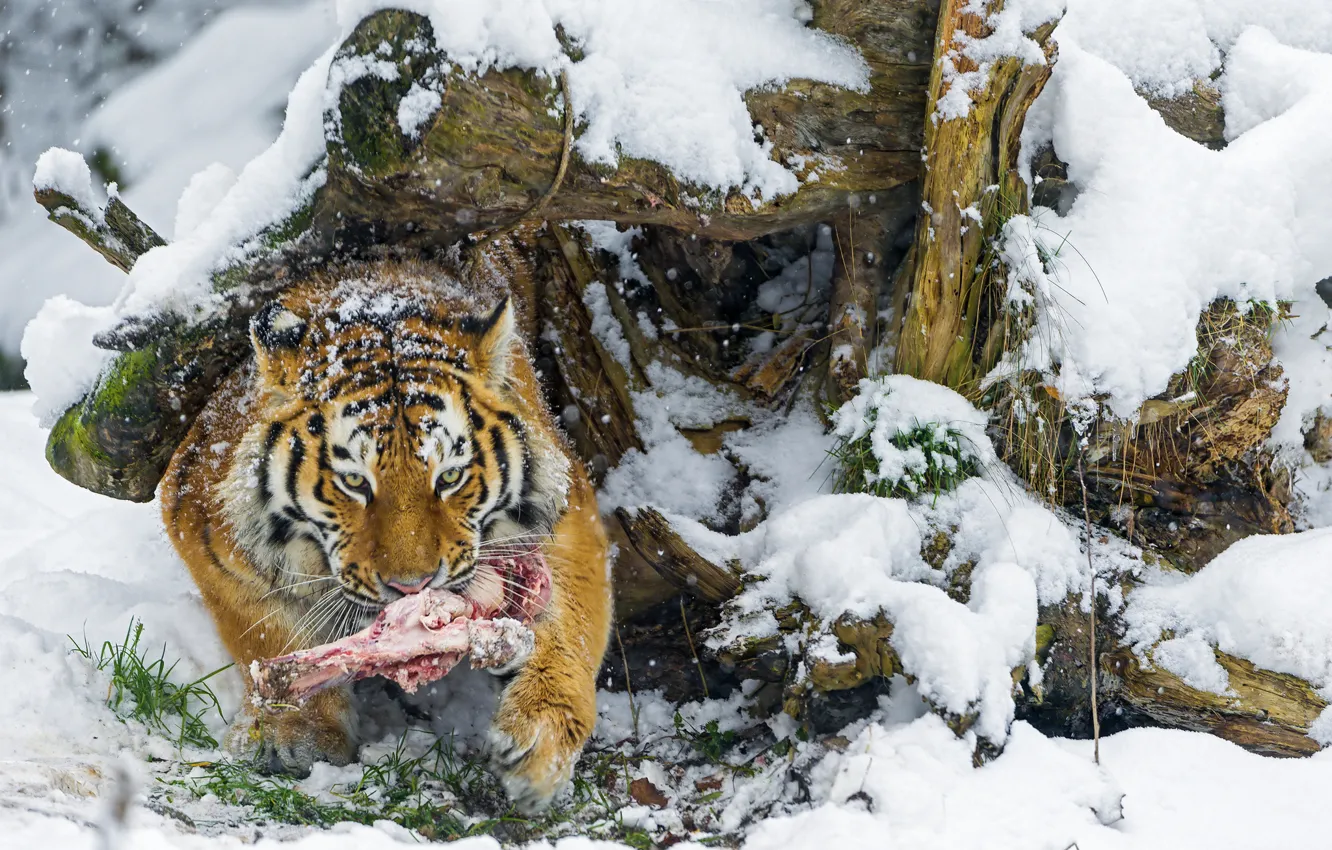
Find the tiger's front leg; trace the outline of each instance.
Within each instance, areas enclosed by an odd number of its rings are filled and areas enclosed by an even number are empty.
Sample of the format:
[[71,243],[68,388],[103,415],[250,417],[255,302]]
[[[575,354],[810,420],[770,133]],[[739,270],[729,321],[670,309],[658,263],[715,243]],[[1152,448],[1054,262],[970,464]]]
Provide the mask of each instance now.
[[[235,756],[253,760],[263,772],[306,777],[317,760],[345,766],[357,756],[356,718],[349,687],[333,688],[319,693],[297,709],[264,709],[256,703],[250,672],[250,664],[318,641],[305,633],[304,627],[318,619],[319,610],[297,606],[287,597],[266,591],[260,583],[237,580],[238,571],[223,566],[229,554],[212,549],[209,557],[186,558],[222,640],[243,676],[246,690],[240,715],[232,722],[223,744]],[[211,535],[192,535],[189,523],[168,523],[178,545],[188,552],[192,547],[205,546]]]
[[554,579],[550,606],[534,626],[535,642],[533,653],[505,689],[490,731],[491,760],[511,799],[522,812],[542,811],[571,778],[574,766],[596,722],[596,681],[608,640],[612,609],[607,563],[608,548],[589,483],[583,480],[575,483],[569,509],[556,527],[549,558]]
[[357,760],[356,711],[349,686],[333,687],[316,694],[299,707],[263,707],[254,696],[254,683],[250,677],[250,663],[292,650],[298,645],[288,621],[269,626],[287,614],[284,609],[262,622],[257,619],[272,614],[258,610],[239,619],[262,623],[242,636],[225,627],[226,615],[214,613],[222,637],[245,678],[245,699],[241,714],[226,731],[225,747],[230,753],[253,762],[262,773],[291,775],[300,778],[308,777],[315,761],[341,766]]

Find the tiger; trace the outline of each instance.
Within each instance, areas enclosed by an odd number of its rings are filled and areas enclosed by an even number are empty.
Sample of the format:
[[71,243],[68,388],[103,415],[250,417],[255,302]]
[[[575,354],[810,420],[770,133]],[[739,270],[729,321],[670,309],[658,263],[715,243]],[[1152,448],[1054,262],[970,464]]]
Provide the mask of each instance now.
[[296,711],[273,712],[253,697],[252,662],[338,639],[365,627],[386,604],[429,586],[465,594],[487,548],[538,543],[553,575],[549,605],[533,624],[534,648],[515,670],[508,670],[486,741],[491,764],[513,803],[524,812],[540,812],[567,783],[596,720],[596,679],[607,645],[611,616],[609,547],[591,482],[547,408],[510,296],[501,284],[458,280],[436,267],[381,261],[362,267],[314,274],[287,289],[255,313],[249,325],[251,355],[214,392],[169,463],[158,494],[168,536],[190,572],[227,650],[245,679],[246,698],[224,741],[229,750],[255,758],[263,771],[305,777],[317,760],[345,766],[358,755],[357,719],[349,687],[320,692]]

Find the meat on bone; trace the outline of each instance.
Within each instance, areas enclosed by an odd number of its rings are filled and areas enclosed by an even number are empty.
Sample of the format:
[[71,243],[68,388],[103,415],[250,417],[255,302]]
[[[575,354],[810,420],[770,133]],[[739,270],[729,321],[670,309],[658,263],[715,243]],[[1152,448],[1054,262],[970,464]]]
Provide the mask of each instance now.
[[299,705],[323,689],[372,676],[388,677],[409,692],[444,676],[465,657],[474,668],[503,668],[527,658],[535,640],[529,625],[549,602],[551,587],[550,569],[539,549],[534,547],[500,557],[489,557],[478,563],[476,575],[462,592],[429,589],[402,597],[385,607],[368,628],[337,641],[266,660],[253,662],[250,670],[258,700],[264,705]]

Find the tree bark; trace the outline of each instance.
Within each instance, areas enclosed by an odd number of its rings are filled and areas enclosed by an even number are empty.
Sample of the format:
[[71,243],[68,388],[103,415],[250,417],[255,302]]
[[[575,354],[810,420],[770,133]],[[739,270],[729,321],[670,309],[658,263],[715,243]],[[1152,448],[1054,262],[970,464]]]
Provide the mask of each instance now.
[[[149,499],[167,461],[215,384],[243,355],[247,317],[265,298],[306,265],[358,255],[388,244],[400,250],[441,250],[477,235],[488,242],[533,216],[539,220],[591,219],[662,226],[711,239],[747,239],[827,218],[867,193],[883,193],[916,179],[932,15],[923,0],[817,0],[813,25],[856,43],[872,70],[869,92],[853,92],[805,81],[749,95],[751,110],[779,161],[805,163],[797,173],[805,181],[796,193],[758,206],[738,191],[719,193],[683,183],[659,164],[625,157],[614,170],[586,161],[568,149],[560,85],[554,80],[520,70],[494,71],[474,78],[447,64],[433,46],[433,33],[426,17],[389,9],[364,19],[338,52],[340,59],[372,54],[399,69],[394,81],[370,75],[343,86],[327,144],[327,181],[310,203],[260,236],[268,252],[215,274],[214,287],[230,299],[224,320],[199,329],[171,317],[142,320],[132,317],[97,343],[122,352],[86,399],[65,413],[50,437],[47,454],[57,471],[79,485],[116,498]],[[117,249],[111,236],[132,235],[135,217],[116,200],[110,235],[67,215],[57,219],[123,269],[160,238],[146,230]],[[446,82],[441,107],[416,140],[400,133],[396,105],[412,86],[442,68]],[[600,451],[611,463],[635,440],[602,432]],[[557,187],[554,179],[565,157],[569,167]]]
[[72,197],[53,189],[35,189],[34,196],[38,203],[47,210],[49,219],[73,233],[122,271],[128,272],[138,257],[155,247],[166,244],[165,240],[143,222],[117,197],[111,197],[103,210],[87,210]]
[[961,83],[947,76],[944,56],[950,56],[958,74],[984,71],[962,52],[966,40],[989,36],[987,18],[1003,9],[1003,0],[986,1],[983,14],[976,14],[967,0],[945,0],[940,12],[937,37],[938,51],[931,73],[925,130],[925,169],[922,184],[922,214],[917,223],[910,302],[897,351],[897,371],[957,388],[966,386],[986,370],[980,361],[985,342],[983,310],[994,289],[1005,286],[1004,276],[981,258],[1007,218],[1027,211],[1026,190],[1016,171],[1021,131],[1026,112],[1049,78],[1057,49],[1051,37],[1056,21],[1043,23],[1030,37],[1045,50],[1046,63],[1029,66],[1013,56],[993,61],[980,87],[972,88],[970,109],[960,117],[947,117],[940,112],[940,101]]
[[[1287,674],[1261,669],[1244,659],[1215,650],[1216,659],[1229,675],[1230,694],[1217,694],[1190,687],[1177,676],[1140,658],[1124,641],[1125,625],[1119,617],[1102,610],[1097,617],[1098,677],[1101,717],[1114,728],[1144,724],[1209,732],[1259,754],[1302,757],[1322,749],[1307,733],[1327,703],[1308,682]],[[709,653],[713,661],[784,690],[783,711],[802,720],[812,700],[829,693],[852,690],[898,673],[909,675],[892,645],[893,623],[883,613],[868,619],[846,615],[820,625],[798,600],[775,613],[781,634],[768,639],[747,641]],[[1080,737],[1091,735],[1089,663],[1090,619],[1079,596],[1071,596],[1064,604],[1042,608],[1036,636],[1037,660],[1043,672],[1038,685],[1022,667],[1014,671],[1014,681],[1022,685],[1018,714],[1050,731]],[[738,594],[745,577],[736,564],[725,567],[707,561],[684,544],[654,512],[638,511],[638,518],[651,518],[654,541],[666,541],[672,556],[649,560],[671,583],[699,598],[725,603],[728,587]],[[790,657],[784,636],[817,632],[824,625],[832,632],[847,660],[832,662],[820,656]],[[968,729],[975,716],[957,717],[940,712],[959,735]],[[1124,585],[1126,605],[1131,599],[1135,584]],[[723,574],[729,581],[714,584],[708,577]]]

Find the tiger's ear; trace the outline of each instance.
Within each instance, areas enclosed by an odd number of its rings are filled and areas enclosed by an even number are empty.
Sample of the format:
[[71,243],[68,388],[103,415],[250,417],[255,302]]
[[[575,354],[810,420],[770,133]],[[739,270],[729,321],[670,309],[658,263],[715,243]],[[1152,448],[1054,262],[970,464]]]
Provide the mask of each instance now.
[[481,335],[477,350],[478,367],[487,385],[498,390],[507,384],[518,343],[517,327],[511,300],[506,296],[481,323]]
[[267,304],[252,317],[250,324],[251,341],[255,352],[258,372],[263,382],[270,390],[285,395],[291,392],[283,390],[298,379],[301,359],[297,356],[307,328],[307,321],[279,302],[275,301]]

